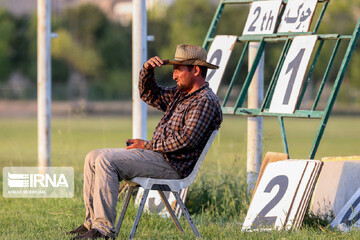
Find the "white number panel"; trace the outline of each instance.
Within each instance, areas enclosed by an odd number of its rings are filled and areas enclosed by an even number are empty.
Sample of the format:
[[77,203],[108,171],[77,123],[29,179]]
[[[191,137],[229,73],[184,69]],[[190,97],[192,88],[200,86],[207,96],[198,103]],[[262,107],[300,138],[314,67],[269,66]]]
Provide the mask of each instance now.
[[321,162],[314,160],[283,160],[285,161],[274,162],[270,163],[266,168],[255,193],[243,225],[242,231],[255,230],[289,229],[293,226],[299,226],[305,213],[306,207],[311,199],[308,196],[315,184],[315,179],[321,168]]
[[310,26],[312,18],[316,8],[317,0],[288,0],[281,22],[278,32],[305,32],[309,31]]
[[210,87],[216,95],[227,64],[235,44],[238,36],[217,35],[215,38],[208,53],[208,57],[207,61],[211,63],[219,66],[219,69],[208,69],[206,80],[209,84]]
[[347,203],[346,203],[337,216],[331,223],[331,227],[336,227],[340,230],[344,231],[348,231],[354,228],[359,228],[360,226],[360,195],[360,187],[356,192]]
[[[150,190],[146,201],[144,207],[145,211],[158,214],[165,217],[170,217],[170,215],[165,206],[160,196],[156,190]],[[172,207],[176,215],[177,215],[180,210],[177,204],[177,202],[174,196],[171,192],[167,191],[163,192],[169,203]],[[144,190],[142,187],[139,187],[137,195],[135,201],[135,206],[139,206]],[[184,189],[180,191],[180,196],[184,203],[186,200],[187,195],[185,189]],[[175,206],[177,208],[174,210]]]
[[270,105],[269,112],[280,113],[294,113],[299,94],[304,78],[308,64],[317,40],[317,35],[311,35],[309,36],[301,36],[295,37],[290,48],[283,65],[276,85],[272,100]]
[[282,0],[273,0],[271,1],[259,1],[253,2],[243,31],[243,35],[262,34],[270,34],[274,33],[275,27],[277,22],[279,11],[281,4]]

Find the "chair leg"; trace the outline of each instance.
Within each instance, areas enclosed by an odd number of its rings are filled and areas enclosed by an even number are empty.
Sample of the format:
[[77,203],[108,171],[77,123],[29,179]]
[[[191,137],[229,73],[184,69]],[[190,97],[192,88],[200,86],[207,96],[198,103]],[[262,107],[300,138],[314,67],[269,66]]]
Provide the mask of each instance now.
[[135,235],[140,218],[142,214],[143,209],[147,198],[148,197],[149,189],[144,189],[144,190],[140,204],[134,221],[132,229],[130,234],[129,239],[133,239]]
[[125,216],[125,214],[127,210],[128,205],[130,201],[131,197],[134,187],[134,186],[129,185],[128,190],[128,191],[124,200],[124,201],[121,212],[117,221],[116,228],[115,227],[116,235],[117,237],[120,231],[121,226]]
[[177,191],[172,191],[176,199],[178,204],[180,205],[181,209],[189,224],[194,234],[199,238],[201,238],[201,236],[198,231],[198,230],[195,225],[186,207],[182,201]]
[[[184,201],[182,202],[186,201],[187,194],[189,189],[189,187],[187,187],[179,191],[179,194],[181,198]],[[178,204],[176,204],[176,209],[175,214],[178,218],[178,220],[181,216],[182,212],[180,208],[180,205]]]
[[166,197],[163,192],[164,191],[158,190],[158,192],[168,211],[175,225],[180,232],[184,232],[181,226],[179,221],[171,207]]

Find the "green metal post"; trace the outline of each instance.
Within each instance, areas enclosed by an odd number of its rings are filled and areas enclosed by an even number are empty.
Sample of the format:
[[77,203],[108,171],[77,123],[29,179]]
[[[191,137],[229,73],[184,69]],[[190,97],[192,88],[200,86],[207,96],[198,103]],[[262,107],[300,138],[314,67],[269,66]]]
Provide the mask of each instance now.
[[[252,116],[261,116],[278,117],[281,133],[282,142],[285,153],[289,154],[284,123],[284,117],[305,118],[312,118],[321,119],[315,138],[308,157],[314,158],[335,101],[352,54],[359,36],[359,32],[360,18],[358,21],[352,36],[341,36],[334,34],[319,35],[320,42],[305,82],[301,91],[299,97],[295,112],[291,114],[270,113],[266,111],[270,105],[279,75],[292,41],[296,36],[316,33],[318,30],[330,0],[318,0],[318,2],[324,3],[316,23],[312,32],[303,33],[280,33],[265,35],[256,35],[252,36],[248,35],[238,37],[238,41],[245,41],[245,46],[238,62],[223,102],[222,107],[224,114],[234,114]],[[281,42],[285,41],[284,47],[276,67],[267,91],[264,100],[260,109],[249,109],[241,107],[245,100],[251,81],[267,42]],[[330,59],[312,108],[311,110],[298,110],[302,101],[307,87],[317,62],[325,40],[337,40]],[[342,40],[350,40],[349,44],[330,95],[327,105],[324,111],[316,111],[317,106],[325,84]],[[233,108],[225,106],[229,98],[237,80],[243,63],[244,57],[248,49],[248,43],[251,41],[260,41],[260,47],[257,53],[253,64],[243,84],[239,95]],[[211,41],[213,41],[216,29],[224,8],[226,4],[238,4],[251,3],[259,0],[222,0],[219,4],[203,44],[204,49],[208,49]],[[283,6],[281,10],[280,15],[284,14],[284,9],[289,0],[282,0]]]
[[334,104],[342,82],[342,80],[346,72],[348,65],[357,42],[359,36],[360,26],[360,18],[359,18],[354,31],[343,60],[336,79],[333,87],[326,107],[324,111],[324,115],[321,121],[312,146],[309,154],[309,158],[312,159],[314,158],[316,153],[322,137],[331,112]]
[[204,47],[207,51],[208,50],[209,44],[209,39],[213,37],[218,23],[220,19],[220,17],[223,11],[224,7],[225,6],[223,1],[222,0],[219,4],[214,16],[214,17],[211,23],[208,31],[203,44],[203,49]]
[[313,33],[317,33],[317,31],[320,25],[322,19],[324,15],[328,5],[329,1],[327,0],[324,3],[323,7],[318,19],[313,31]]
[[317,94],[315,100],[313,104],[312,111],[316,110],[317,106],[318,103],[328,77],[329,73],[331,69],[336,55],[340,45],[341,41],[342,40],[338,39],[334,47],[333,52],[332,54],[329,62],[325,72],[321,83]]
[[249,42],[246,42],[244,48],[240,57],[234,73],[228,89],[223,101],[222,106],[223,107],[225,107],[232,90],[233,87],[235,83],[241,69],[242,64],[245,56],[248,50]]
[[260,45],[257,53],[251,68],[244,83],[239,96],[234,107],[234,110],[242,105],[244,101],[250,84],[254,74],[257,68],[265,47],[265,42],[263,39],[260,41]]
[[299,109],[308,85],[317,62],[324,43],[324,41],[325,40],[321,39],[316,53],[314,59],[307,77],[303,85],[301,92],[299,96],[299,98],[297,102],[296,109]]
[[291,41],[290,39],[287,39],[284,46],[279,60],[276,67],[270,83],[267,91],[265,95],[263,103],[261,107],[261,111],[264,111],[264,109],[269,107],[270,103],[277,81],[278,78],[285,59],[287,53],[291,44],[290,45]]
[[290,157],[288,147],[287,141],[285,128],[284,124],[283,117],[280,116],[278,117],[280,128],[282,141],[284,152],[285,153],[289,155],[289,159]]

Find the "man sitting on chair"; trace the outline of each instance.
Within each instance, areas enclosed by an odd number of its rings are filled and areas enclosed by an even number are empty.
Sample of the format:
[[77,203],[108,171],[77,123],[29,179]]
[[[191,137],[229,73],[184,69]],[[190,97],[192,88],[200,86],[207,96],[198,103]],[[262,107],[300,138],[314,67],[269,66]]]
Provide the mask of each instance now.
[[[128,139],[126,149],[100,149],[89,152],[86,157],[84,167],[84,199],[86,211],[85,223],[67,234],[77,234],[75,239],[115,238],[115,233],[116,205],[118,196],[119,182],[124,179],[129,180],[135,177],[145,177],[171,179],[184,178],[190,174],[206,143],[213,131],[219,128],[222,121],[222,113],[218,98],[209,87],[209,84],[205,81],[207,69],[215,69],[219,67],[206,62],[207,56],[206,50],[198,46],[181,44],[177,46],[174,61],[164,60],[156,56],[147,61],[140,72],[139,87],[141,99],[150,105],[165,112],[157,126],[150,141],[139,139]],[[173,65],[173,78],[178,84],[174,87],[161,87],[156,84],[155,79],[154,69],[165,65]]]

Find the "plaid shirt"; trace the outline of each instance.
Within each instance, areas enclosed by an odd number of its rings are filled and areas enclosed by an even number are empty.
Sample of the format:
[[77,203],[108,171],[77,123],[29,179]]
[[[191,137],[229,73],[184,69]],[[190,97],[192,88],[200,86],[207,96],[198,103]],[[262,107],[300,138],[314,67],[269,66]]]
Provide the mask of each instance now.
[[213,130],[218,129],[222,121],[222,113],[219,101],[217,97],[212,91],[207,83],[199,89],[189,94],[183,93],[177,90],[177,86],[173,87],[161,87],[156,84],[154,76],[154,70],[147,70],[143,68],[140,73],[139,86],[141,99],[150,105],[160,110],[166,112],[165,113],[155,129],[151,140],[144,143],[146,149],[163,153],[166,160],[182,177],[188,176],[191,172]]

